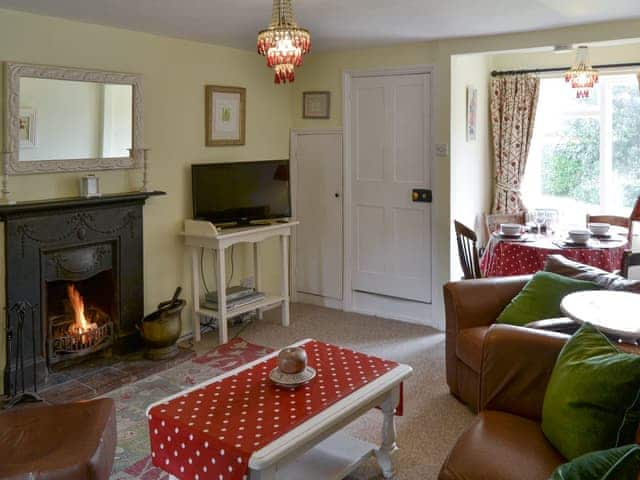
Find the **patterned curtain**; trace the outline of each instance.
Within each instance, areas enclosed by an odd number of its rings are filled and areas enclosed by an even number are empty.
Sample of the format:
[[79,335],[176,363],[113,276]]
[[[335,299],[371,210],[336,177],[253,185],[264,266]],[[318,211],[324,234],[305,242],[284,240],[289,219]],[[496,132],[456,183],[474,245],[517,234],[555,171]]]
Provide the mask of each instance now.
[[490,110],[495,170],[494,175],[494,193],[493,213],[517,213],[526,210],[521,198],[520,187],[524,174],[531,141],[539,93],[540,82],[539,78],[529,75],[506,75],[491,79],[491,91]]

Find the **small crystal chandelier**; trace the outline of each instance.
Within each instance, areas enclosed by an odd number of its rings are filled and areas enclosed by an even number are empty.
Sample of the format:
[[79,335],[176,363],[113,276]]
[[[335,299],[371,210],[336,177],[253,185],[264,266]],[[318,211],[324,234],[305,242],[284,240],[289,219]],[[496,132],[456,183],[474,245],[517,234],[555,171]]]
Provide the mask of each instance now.
[[304,55],[310,51],[311,43],[310,34],[308,30],[298,27],[293,12],[291,0],[274,0],[271,21],[267,29],[259,32],[257,42],[258,53],[267,57],[267,66],[275,70],[275,84],[293,82],[295,77],[294,68],[302,65]]
[[565,81],[571,84],[571,88],[576,89],[576,99],[588,98],[590,91],[598,81],[598,71],[592,68],[589,62],[588,55],[588,50],[586,46],[578,46],[575,65],[569,69],[565,74]]

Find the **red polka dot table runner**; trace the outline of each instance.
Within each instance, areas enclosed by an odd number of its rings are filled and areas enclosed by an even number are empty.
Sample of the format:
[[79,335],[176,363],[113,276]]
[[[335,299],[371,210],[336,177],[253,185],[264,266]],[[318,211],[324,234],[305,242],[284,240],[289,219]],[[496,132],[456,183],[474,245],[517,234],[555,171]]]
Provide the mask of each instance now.
[[307,352],[309,364],[318,374],[310,383],[295,390],[282,389],[272,384],[268,378],[270,371],[277,366],[277,357],[269,358],[235,374],[198,387],[151,407],[148,413],[153,464],[181,479],[245,480],[249,474],[248,462],[252,454],[352,393],[397,367],[397,363],[313,340],[301,345]]

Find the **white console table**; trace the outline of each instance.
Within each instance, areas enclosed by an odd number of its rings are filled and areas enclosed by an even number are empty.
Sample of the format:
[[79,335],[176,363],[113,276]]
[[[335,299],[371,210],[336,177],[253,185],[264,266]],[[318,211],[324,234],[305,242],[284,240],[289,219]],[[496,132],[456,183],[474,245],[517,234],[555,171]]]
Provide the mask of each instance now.
[[[192,220],[186,220],[184,233],[185,243],[191,249],[192,267],[192,294],[194,341],[200,341],[200,315],[217,318],[220,344],[228,342],[228,319],[247,312],[255,310],[259,319],[262,318],[262,311],[280,304],[282,308],[282,325],[286,327],[289,323],[289,239],[293,227],[298,225],[298,221],[276,222],[270,224],[218,229],[211,222]],[[226,304],[226,275],[225,250],[233,245],[240,243],[253,243],[255,290],[260,292],[262,286],[260,268],[260,242],[273,237],[280,237],[280,247],[282,259],[282,277],[279,295],[268,295],[260,301],[229,310]],[[212,250],[217,259],[215,271],[218,311],[201,306],[201,290],[200,249]]]

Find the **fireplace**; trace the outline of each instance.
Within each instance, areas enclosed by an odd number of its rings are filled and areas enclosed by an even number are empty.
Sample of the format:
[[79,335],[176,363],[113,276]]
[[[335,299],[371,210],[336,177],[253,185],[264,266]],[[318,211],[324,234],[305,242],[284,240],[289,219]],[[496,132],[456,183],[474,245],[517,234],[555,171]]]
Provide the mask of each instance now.
[[[44,384],[50,371],[60,369],[111,348],[115,355],[136,351],[142,345],[136,325],[144,316],[142,209],[147,198],[163,192],[136,192],[89,199],[80,198],[20,203],[16,205],[0,206],[0,215],[5,223],[7,334],[7,366],[4,373],[5,392],[11,393],[11,379],[19,370],[26,380],[27,389],[32,388],[34,380],[40,387]],[[33,321],[18,322],[14,307],[27,304],[33,311]]]
[[113,248],[111,243],[75,247],[45,253],[45,267],[43,271],[43,294],[45,309],[43,313],[47,365],[51,367],[56,366],[64,366],[76,362],[83,357],[99,352],[113,345],[115,330],[114,326],[118,319],[116,282],[114,280],[116,266],[113,261]]

